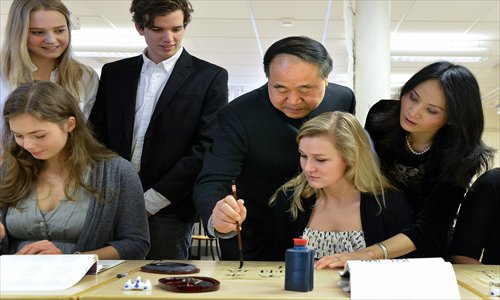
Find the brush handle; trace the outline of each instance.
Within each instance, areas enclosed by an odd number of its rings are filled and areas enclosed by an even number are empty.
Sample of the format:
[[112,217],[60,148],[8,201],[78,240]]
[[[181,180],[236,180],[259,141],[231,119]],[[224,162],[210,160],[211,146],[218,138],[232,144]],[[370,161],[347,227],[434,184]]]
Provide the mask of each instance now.
[[236,224],[237,232],[238,247],[239,253],[240,264],[239,268],[242,268],[243,266],[243,253],[242,244],[240,228],[240,224],[237,220]]
[[[240,260],[240,264],[239,268],[242,268],[243,266],[243,255],[242,242],[241,238],[240,225],[239,221],[236,221],[236,226],[238,245],[239,255]],[[235,180],[232,180],[232,186],[231,184],[232,194],[235,200],[237,200],[237,194]]]

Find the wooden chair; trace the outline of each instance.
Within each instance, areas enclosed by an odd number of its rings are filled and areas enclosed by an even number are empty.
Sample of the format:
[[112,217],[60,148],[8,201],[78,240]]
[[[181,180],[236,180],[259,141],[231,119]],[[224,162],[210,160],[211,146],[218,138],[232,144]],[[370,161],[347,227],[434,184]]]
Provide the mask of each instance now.
[[217,259],[220,260],[220,252],[218,243],[218,239],[210,237],[205,233],[203,225],[201,221],[197,223],[198,228],[197,233],[192,235],[192,246],[197,242],[197,252],[196,259],[201,259],[201,247],[203,243],[205,250],[204,255],[208,257],[209,248],[213,260],[216,260],[214,250],[213,248],[215,247],[217,255]]

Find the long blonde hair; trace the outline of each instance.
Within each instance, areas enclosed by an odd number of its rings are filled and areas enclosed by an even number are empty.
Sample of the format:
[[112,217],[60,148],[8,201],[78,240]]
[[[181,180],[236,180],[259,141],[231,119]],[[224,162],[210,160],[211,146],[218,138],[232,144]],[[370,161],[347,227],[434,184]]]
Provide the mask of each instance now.
[[64,15],[69,35],[68,47],[57,60],[59,70],[59,74],[56,82],[68,90],[77,100],[80,98],[79,83],[84,72],[90,72],[87,67],[72,58],[71,47],[71,28],[70,13],[66,6],[59,0],[14,0],[11,5],[6,25],[4,41],[2,49],[2,72],[12,90],[23,83],[32,80],[33,65],[27,45],[29,30],[30,12],[42,10],[56,11]]
[[[381,172],[379,160],[372,147],[368,136],[359,122],[353,115],[349,113],[336,111],[337,112],[326,112],[306,122],[301,128],[296,139],[298,144],[303,137],[313,137],[322,136],[327,138],[340,153],[346,164],[346,171],[344,175],[345,179],[361,192],[368,193],[375,195],[376,200],[381,210],[385,205],[384,191],[392,186]],[[299,211],[304,211],[303,203],[303,199],[307,199],[313,196],[319,197],[323,191],[311,187],[308,182],[306,177],[302,171],[301,173],[284,184],[271,196],[270,203],[273,204],[280,190],[286,194],[293,190],[292,201],[290,209],[293,219],[296,219]]]
[[75,129],[68,134],[68,139],[59,157],[61,164],[66,168],[68,175],[64,185],[64,191],[67,198],[71,200],[77,190],[81,187],[92,193],[99,200],[99,196],[93,187],[85,184],[83,177],[87,169],[99,161],[116,155],[101,144],[95,139],[90,128],[86,125],[84,116],[73,96],[58,84],[47,81],[33,81],[22,84],[9,95],[5,104],[3,114],[3,132],[1,133],[0,160],[0,207],[13,206],[27,197],[34,187],[38,176],[43,166],[43,161],[35,158],[27,151],[16,143],[14,135],[10,130],[9,120],[14,117],[26,113],[40,120],[52,122],[63,126],[70,116],[76,119]]

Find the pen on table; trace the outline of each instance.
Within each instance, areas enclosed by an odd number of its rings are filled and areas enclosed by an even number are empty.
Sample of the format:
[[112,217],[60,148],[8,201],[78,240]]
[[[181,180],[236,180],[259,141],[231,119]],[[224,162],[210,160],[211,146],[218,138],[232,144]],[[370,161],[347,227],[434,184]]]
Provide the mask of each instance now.
[[492,286],[490,290],[490,296],[492,296],[496,297],[500,296],[500,287],[496,286]]
[[121,278],[126,276],[129,274],[127,273],[120,273],[116,275],[117,278]]
[[[242,268],[243,266],[243,253],[240,228],[240,224],[237,220],[236,222],[237,238],[238,242],[238,246],[240,263],[239,268]],[[232,194],[236,201],[238,198],[237,199],[236,185],[235,180],[232,180],[232,187],[231,185],[232,190]]]

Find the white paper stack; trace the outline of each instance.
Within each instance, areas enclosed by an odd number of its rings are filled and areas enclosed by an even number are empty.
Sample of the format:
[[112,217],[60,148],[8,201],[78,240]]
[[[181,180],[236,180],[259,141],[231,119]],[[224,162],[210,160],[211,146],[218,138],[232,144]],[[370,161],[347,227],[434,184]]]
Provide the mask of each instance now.
[[96,268],[98,256],[89,254],[67,255],[4,255],[0,256],[0,291],[36,291],[63,290],[71,287],[80,281],[92,267]]
[[417,259],[395,259],[360,261],[348,261],[343,271],[339,272],[341,277],[338,284],[343,290],[351,292],[351,299],[460,299],[459,289],[457,283],[454,270],[452,266],[449,262],[445,262],[442,258],[419,258]]

